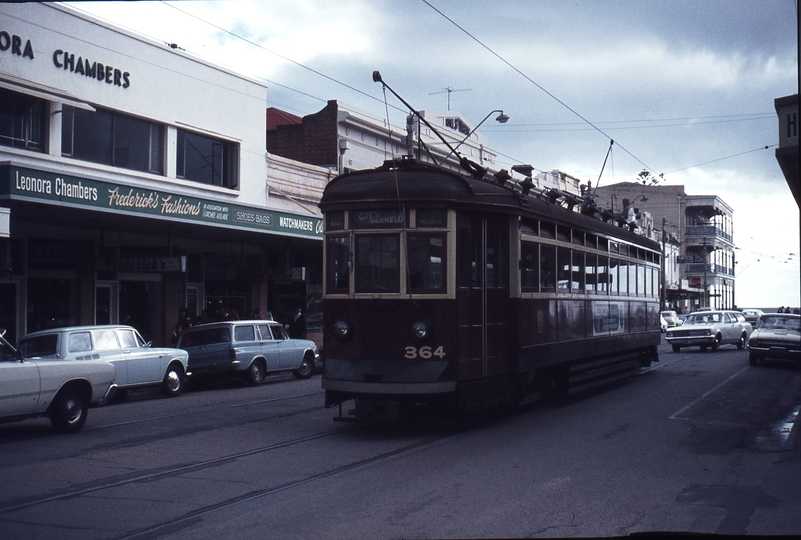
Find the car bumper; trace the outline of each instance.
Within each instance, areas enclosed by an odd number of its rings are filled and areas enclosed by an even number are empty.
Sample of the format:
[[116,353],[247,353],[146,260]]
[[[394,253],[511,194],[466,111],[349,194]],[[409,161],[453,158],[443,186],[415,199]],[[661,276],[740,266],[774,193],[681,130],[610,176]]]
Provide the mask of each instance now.
[[712,345],[715,341],[715,336],[697,336],[679,337],[665,338],[669,345],[688,346],[693,346]]
[[782,346],[758,347],[754,347],[749,345],[748,349],[753,354],[766,358],[773,358],[794,360],[801,361],[801,350],[794,348],[790,348]]

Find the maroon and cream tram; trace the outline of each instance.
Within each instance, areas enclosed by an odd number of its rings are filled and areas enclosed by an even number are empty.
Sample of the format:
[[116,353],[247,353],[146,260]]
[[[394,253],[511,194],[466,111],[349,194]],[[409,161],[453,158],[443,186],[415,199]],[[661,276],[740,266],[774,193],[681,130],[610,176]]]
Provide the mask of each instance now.
[[467,410],[499,403],[518,402],[546,388],[568,393],[626,376],[656,360],[660,337],[659,310],[660,248],[656,242],[593,215],[594,211],[575,212],[557,203],[571,196],[554,191],[531,195],[505,180],[509,174],[479,178],[408,159],[388,161],[380,168],[343,174],[328,184],[320,204],[325,217],[324,268],[324,368],[322,380],[327,407],[354,399],[356,415],[394,416],[402,404],[433,403]]

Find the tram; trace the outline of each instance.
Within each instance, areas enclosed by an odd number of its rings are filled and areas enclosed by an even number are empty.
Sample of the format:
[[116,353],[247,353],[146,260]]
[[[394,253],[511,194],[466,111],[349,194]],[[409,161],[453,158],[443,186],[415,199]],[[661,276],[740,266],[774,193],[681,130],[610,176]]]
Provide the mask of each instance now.
[[505,170],[492,176],[473,162],[464,174],[407,157],[387,161],[379,168],[342,174],[329,183],[319,204],[324,216],[324,363],[322,382],[327,408],[339,405],[354,399],[356,420],[396,419],[405,408],[423,404],[443,409],[465,411],[525,401],[548,392],[567,394],[629,376],[658,358],[657,348],[661,339],[659,315],[660,244],[633,232],[633,224],[611,220],[612,216],[595,208],[591,201],[556,190],[536,190],[530,177],[516,184]]

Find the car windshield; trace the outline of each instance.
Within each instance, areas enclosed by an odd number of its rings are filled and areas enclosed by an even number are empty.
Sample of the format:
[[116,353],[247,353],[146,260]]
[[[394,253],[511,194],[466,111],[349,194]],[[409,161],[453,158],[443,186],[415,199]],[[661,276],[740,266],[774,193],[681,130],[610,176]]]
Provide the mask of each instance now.
[[27,338],[23,338],[19,343],[19,350],[25,358],[56,355],[57,351],[58,336],[55,333]]
[[683,325],[702,325],[707,324],[718,323],[722,321],[722,313],[717,313],[709,312],[707,313],[698,313],[689,315],[685,321]]
[[763,316],[758,324],[758,328],[773,329],[779,329],[801,331],[801,319],[793,317],[769,316]]

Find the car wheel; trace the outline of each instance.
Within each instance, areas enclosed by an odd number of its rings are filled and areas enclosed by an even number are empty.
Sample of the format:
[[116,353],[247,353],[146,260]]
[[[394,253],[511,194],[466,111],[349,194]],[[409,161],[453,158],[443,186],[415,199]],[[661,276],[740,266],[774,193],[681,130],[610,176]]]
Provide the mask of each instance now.
[[73,433],[79,431],[86,421],[88,410],[88,399],[81,392],[76,389],[65,389],[57,396],[51,405],[49,414],[51,423],[55,429],[63,433]]
[[314,363],[312,354],[307,353],[304,357],[298,369],[294,370],[293,373],[294,376],[299,379],[307,379],[311,377],[313,373],[314,367]]
[[264,369],[262,364],[260,360],[256,360],[251,363],[246,372],[245,378],[248,383],[253,386],[258,386],[263,382],[265,375]]
[[737,343],[737,348],[742,351],[745,347],[745,343],[746,345],[747,338],[746,334],[742,334],[738,342]]
[[761,363],[761,358],[756,354],[752,352],[750,353],[749,354],[749,364],[752,366],[757,366]]
[[711,347],[713,352],[717,352],[719,350],[721,341],[721,337],[720,335],[716,335],[713,343]]
[[672,347],[673,352],[677,353],[680,352],[681,348],[681,346],[679,345],[675,345],[675,343]]
[[168,397],[175,397],[179,395],[184,391],[185,381],[183,370],[174,365],[169,365],[161,386],[163,393]]

